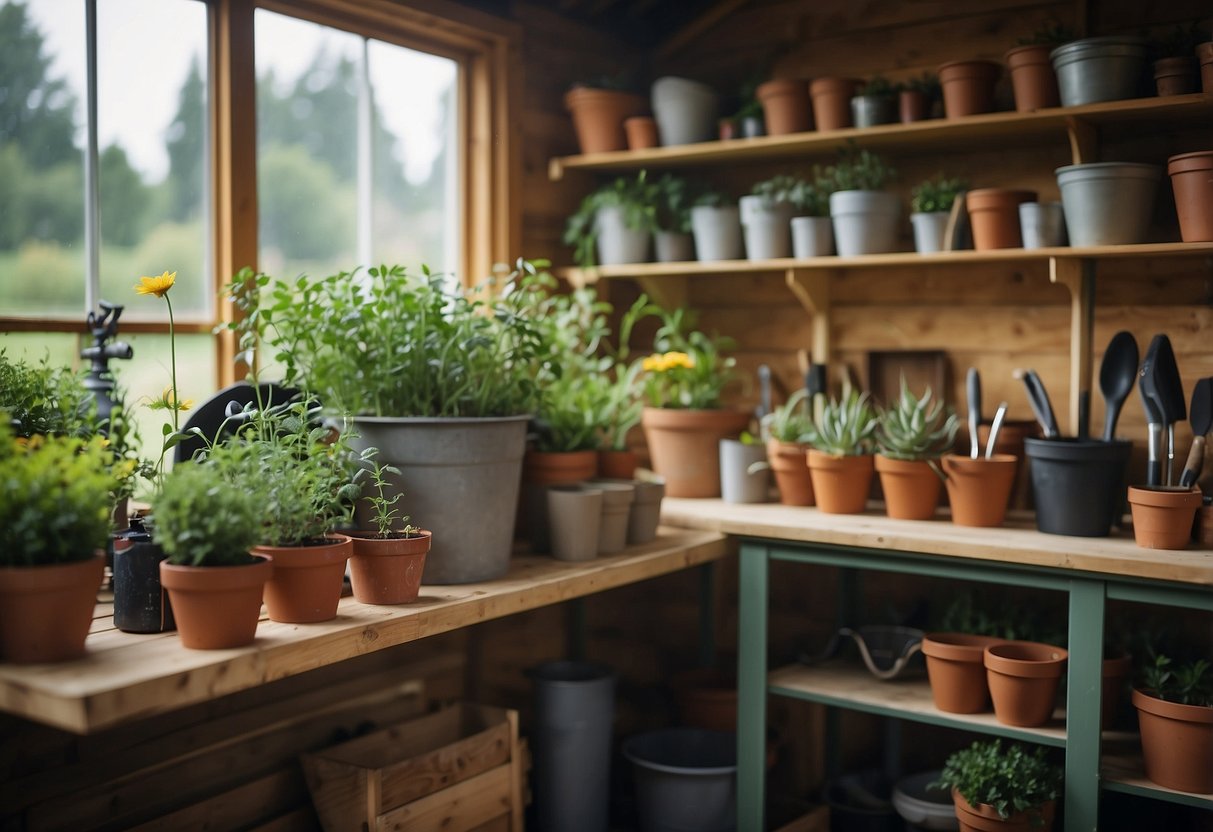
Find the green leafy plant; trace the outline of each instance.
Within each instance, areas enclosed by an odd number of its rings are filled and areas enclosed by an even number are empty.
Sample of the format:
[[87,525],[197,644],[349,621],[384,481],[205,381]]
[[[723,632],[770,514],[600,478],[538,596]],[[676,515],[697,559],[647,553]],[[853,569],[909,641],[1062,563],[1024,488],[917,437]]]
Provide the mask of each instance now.
[[1168,656],[1160,653],[1150,653],[1148,662],[1141,672],[1143,690],[1156,698],[1187,705],[1213,707],[1213,667],[1208,660],[1199,659],[1188,662],[1176,662]]
[[689,233],[691,229],[691,210],[702,187],[687,179],[667,172],[656,183],[656,210],[655,223],[658,230],[680,233]]
[[859,149],[853,145],[839,151],[839,160],[827,170],[834,191],[863,190],[880,190],[896,178],[896,171],[881,157],[865,149]]
[[57,435],[16,438],[5,417],[0,420],[0,526],[0,566],[35,566],[87,560],[105,546],[111,527],[110,514],[116,482],[110,469],[112,458],[101,438],[86,439]]
[[862,455],[871,452],[872,440],[878,425],[878,418],[866,392],[861,394],[851,390],[839,400],[831,398],[824,408],[820,420],[806,431],[807,441],[818,450],[836,456]]
[[1035,609],[1032,615],[1026,615],[1021,605],[1000,595],[992,596],[981,592],[963,591],[950,593],[950,600],[938,623],[938,630],[989,636],[1001,639],[1034,641],[1063,646],[1066,640],[1064,622],[1059,623],[1053,609],[1046,606]]
[[1021,46],[1048,46],[1059,45],[1075,39],[1076,35],[1072,29],[1054,19],[1048,21],[1028,37],[1021,38],[1016,42]]
[[586,196],[577,211],[569,217],[563,239],[564,244],[574,246],[574,260],[583,268],[593,267],[596,263],[596,246],[598,238],[598,215],[601,208],[618,208],[622,210],[625,224],[629,229],[640,231],[657,231],[657,208],[659,193],[658,186],[648,180],[646,171],[642,170],[633,178],[621,177]]
[[904,85],[905,89],[913,90],[921,93],[929,99],[934,99],[939,97],[941,90],[941,86],[938,77],[934,73],[927,72],[907,80]]
[[833,180],[819,166],[814,166],[811,179],[798,180],[795,186],[790,189],[788,199],[793,205],[797,215],[802,216],[824,217],[829,215],[829,196],[835,189]]
[[1003,749],[1001,739],[989,741],[980,741],[949,756],[938,782],[932,785],[956,789],[971,806],[989,805],[1004,819],[1021,812],[1027,812],[1033,826],[1043,826],[1042,805],[1061,796],[1063,770],[1047,761],[1045,748],[1037,747],[1030,750],[1022,744],[1012,743]]
[[791,202],[793,193],[805,183],[797,177],[786,174],[779,174],[768,179],[759,181],[752,186],[751,194],[763,197],[770,202]]
[[645,400],[652,407],[696,409],[712,409],[720,407],[721,392],[732,378],[736,359],[722,354],[734,344],[731,339],[690,329],[693,322],[693,314],[683,307],[669,312],[643,298],[626,313],[624,328],[630,332],[636,321],[644,317],[657,316],[661,322],[654,339],[654,353],[641,360]]
[[[355,482],[370,477],[370,491],[365,490],[361,500],[371,507],[372,515],[376,530],[376,539],[386,539],[408,537],[417,533],[418,527],[409,524],[410,516],[402,516],[396,505],[403,497],[403,493],[399,491],[390,494],[391,484],[386,477],[390,474],[400,475],[400,470],[392,466],[382,464],[371,458],[369,467],[361,468],[355,477]],[[399,529],[394,528],[399,523],[403,524]]]
[[910,391],[903,376],[901,380],[899,398],[894,405],[881,411],[875,437],[878,448],[884,456],[901,460],[936,460],[952,448],[959,425],[959,420],[953,409],[940,401],[932,401],[932,391],[928,386],[920,399]]
[[968,184],[965,180],[958,178],[950,178],[939,175],[934,178],[923,181],[912,189],[911,210],[915,213],[945,212],[950,211],[957,196],[968,188]]
[[857,95],[861,96],[882,97],[891,97],[896,95],[902,87],[900,84],[895,84],[882,76],[876,75],[864,82]]
[[720,207],[732,205],[733,201],[722,191],[714,189],[706,189],[695,196],[692,207]]
[[234,484],[220,465],[190,462],[175,466],[165,478],[156,500],[154,539],[164,550],[170,563],[191,566],[224,566],[241,565],[254,562],[248,550],[260,541],[262,516],[260,506],[249,493],[250,487],[256,491],[256,480]]
[[39,364],[31,364],[24,360],[10,358],[5,349],[0,349],[0,409],[6,412],[13,431],[18,437],[29,437],[37,434],[85,437],[95,434],[98,427],[95,407],[92,397],[84,387],[82,374],[65,367],[52,367],[45,357]]
[[784,403],[763,416],[761,423],[761,431],[764,439],[772,439],[786,443],[804,443],[812,432],[813,426],[812,414],[809,410],[808,390],[801,388],[792,393]]

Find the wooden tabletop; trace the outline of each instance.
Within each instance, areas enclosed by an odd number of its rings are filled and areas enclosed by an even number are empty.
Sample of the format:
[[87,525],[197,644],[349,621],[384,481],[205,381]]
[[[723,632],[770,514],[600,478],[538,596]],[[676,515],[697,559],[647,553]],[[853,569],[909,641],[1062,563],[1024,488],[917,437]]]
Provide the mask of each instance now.
[[829,515],[817,509],[770,504],[730,504],[717,499],[665,499],[661,519],[668,524],[735,535],[796,542],[815,543],[947,556],[1106,574],[1138,579],[1150,579],[1213,586],[1213,551],[1192,548],[1176,551],[1140,549],[1128,532],[1101,539],[1051,535],[1037,532],[1030,514],[1011,516],[1003,528],[967,528],[953,525],[943,510],[931,521],[892,520],[883,515],[883,509],[873,504],[863,515]]
[[719,532],[663,528],[655,542],[629,548],[624,553],[581,563],[568,563],[541,556],[515,556],[507,576],[491,582],[448,586],[423,585],[417,602],[399,606],[367,606],[348,597],[341,600],[336,620],[306,625],[274,623],[262,617],[253,646],[226,650],[191,650],[182,647],[176,633],[135,636],[115,629],[107,605],[101,605],[87,642],[87,657],[66,663],[22,666],[0,663],[0,710],[78,733],[87,733],[138,718],[214,698],[368,653],[485,621],[619,587],[720,559],[732,548]]

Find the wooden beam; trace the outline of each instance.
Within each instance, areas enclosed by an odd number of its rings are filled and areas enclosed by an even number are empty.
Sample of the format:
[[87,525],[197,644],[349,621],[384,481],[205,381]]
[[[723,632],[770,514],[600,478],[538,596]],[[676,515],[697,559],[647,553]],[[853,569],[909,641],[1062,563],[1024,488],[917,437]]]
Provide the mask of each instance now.
[[1054,258],[1050,262],[1050,278],[1052,282],[1064,286],[1069,290],[1071,303],[1070,360],[1070,396],[1069,407],[1070,435],[1078,436],[1082,423],[1089,420],[1091,390],[1094,313],[1094,262]]
[[676,53],[729,15],[746,5],[749,0],[720,0],[701,15],[678,31],[657,48],[656,53],[657,57],[664,58]]

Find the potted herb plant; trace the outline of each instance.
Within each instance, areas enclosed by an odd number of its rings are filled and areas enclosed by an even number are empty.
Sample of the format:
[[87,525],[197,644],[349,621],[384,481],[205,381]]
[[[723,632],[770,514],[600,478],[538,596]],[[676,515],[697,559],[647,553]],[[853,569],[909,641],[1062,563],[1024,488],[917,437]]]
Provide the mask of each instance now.
[[1040,747],[1030,748],[1018,743],[1012,743],[1003,748],[1001,739],[977,742],[949,756],[937,784],[951,789],[961,830],[1047,830],[1052,828],[1056,800],[1062,795],[1063,771],[1048,761],[1046,749]]
[[205,462],[180,463],[164,480],[156,500],[155,539],[168,556],[160,565],[161,581],[170,595],[183,646],[194,649],[223,649],[248,645],[255,639],[265,586],[274,569],[270,556],[250,552],[261,531],[261,487],[268,484],[264,478],[250,477],[233,486],[233,472],[227,467],[248,450],[242,448],[232,451],[216,449],[216,455]]
[[808,429],[806,436],[811,446],[807,455],[817,507],[824,512],[835,514],[863,513],[870,488],[873,471],[872,444],[879,420],[867,394],[850,390],[837,400],[831,398],[824,408],[820,419]]
[[640,360],[629,364],[618,362],[613,367],[611,376],[599,376],[600,381],[606,386],[605,396],[599,400],[602,410],[598,423],[602,433],[602,444],[598,452],[598,472],[601,477],[616,479],[632,479],[638,463],[637,454],[628,448],[628,433],[640,423],[644,405],[639,380],[643,368]]
[[849,256],[895,251],[897,246],[900,205],[897,195],[884,189],[897,174],[882,158],[866,150],[860,150],[853,147],[841,151],[839,161],[829,169],[835,191],[830,196],[830,214],[833,224],[835,242],[839,256]]
[[371,480],[360,500],[369,507],[373,530],[352,533],[352,555],[349,561],[351,584],[355,599],[361,603],[375,605],[392,605],[410,603],[417,598],[432,537],[431,533],[412,525],[397,507],[404,494],[390,488],[387,475],[400,475],[400,471],[372,459],[369,467],[360,468],[358,477]]
[[622,150],[628,147],[623,125],[626,118],[643,115],[648,109],[648,103],[644,97],[628,90],[627,85],[616,78],[603,78],[575,85],[567,92],[564,99],[566,108],[570,113],[581,150],[585,154]]
[[928,520],[934,515],[942,487],[942,475],[937,460],[953,445],[959,424],[955,411],[941,401],[932,401],[932,391],[928,386],[920,399],[909,390],[903,376],[897,403],[880,412],[875,438],[879,452],[875,458],[875,468],[879,475],[889,518]]
[[1179,663],[1163,653],[1151,652],[1142,673],[1140,685],[1132,691],[1132,702],[1138,714],[1146,776],[1153,782],[1170,789],[1201,794],[1213,794],[1213,670],[1206,659]]
[[767,460],[774,473],[780,496],[780,502],[786,505],[805,506],[814,506],[814,491],[808,464],[808,440],[812,427],[812,416],[808,408],[807,389],[801,388],[791,394],[785,402],[763,417],[761,425],[763,436],[767,444]]
[[835,250],[832,224],[829,214],[829,198],[834,189],[832,180],[819,168],[814,166],[812,179],[798,181],[790,190],[789,197],[795,211],[791,221],[792,253],[794,257],[803,258],[833,255]]
[[735,503],[762,503],[768,501],[770,478],[770,467],[767,462],[766,448],[760,440],[747,431],[743,431],[737,439],[723,438],[719,444],[719,454],[721,481],[721,496],[724,502]]
[[911,212],[910,218],[913,231],[916,250],[920,253],[933,253],[942,251],[948,248],[945,236],[954,201],[969,187],[963,179],[946,177],[941,174],[931,179],[925,180],[912,189]]
[[757,87],[756,96],[760,102],[769,135],[784,135],[811,130],[813,126],[813,114],[808,82],[802,79],[783,78],[769,80]]
[[701,262],[712,262],[741,259],[743,252],[739,207],[719,191],[710,190],[701,194],[696,198],[691,211],[692,230],[697,259]]
[[568,219],[563,242],[574,247],[575,261],[583,268],[593,267],[596,263],[611,265],[647,262],[653,232],[657,229],[656,218],[657,188],[647,180],[646,171],[642,170],[634,178],[620,177],[596,190],[584,198],[578,210]]
[[899,114],[901,123],[911,123],[935,117],[934,111],[940,98],[940,84],[937,76],[928,72],[910,79],[904,84],[899,93]]
[[742,196],[739,201],[740,219],[744,234],[746,255],[749,260],[764,260],[791,256],[791,220],[795,210],[792,200],[792,193],[799,185],[799,179],[785,174],[755,183],[749,195]]
[[1010,73],[1016,110],[1020,112],[1029,112],[1061,105],[1057,79],[1050,56],[1051,51],[1058,45],[1074,38],[1073,32],[1054,20],[1029,37],[1020,39],[1017,46],[1006,53],[1005,60]]
[[854,126],[861,128],[896,122],[898,117],[897,98],[901,87],[880,76],[874,76],[863,83],[850,102]]
[[678,262],[694,260],[694,244],[692,235],[691,212],[695,197],[695,187],[687,179],[667,172],[655,183],[656,205],[655,222],[656,226],[655,239],[656,261],[661,262]]
[[0,411],[0,522],[0,659],[17,663],[62,661],[82,656],[105,566],[104,549],[110,529],[110,515],[115,479],[110,471],[110,458],[101,438],[83,439],[65,436],[36,434],[28,438],[15,438],[7,412]]

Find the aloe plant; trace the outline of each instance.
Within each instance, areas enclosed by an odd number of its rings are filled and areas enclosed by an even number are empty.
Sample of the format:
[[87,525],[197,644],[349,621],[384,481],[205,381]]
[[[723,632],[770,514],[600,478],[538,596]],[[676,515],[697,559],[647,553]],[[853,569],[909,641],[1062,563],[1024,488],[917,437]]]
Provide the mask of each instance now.
[[860,394],[852,390],[840,400],[831,399],[826,405],[819,423],[810,426],[805,435],[807,439],[817,450],[836,456],[855,456],[870,453],[873,439],[879,421],[866,392]]
[[787,443],[803,443],[813,427],[812,417],[807,406],[807,390],[803,388],[794,392],[785,403],[763,416],[761,426],[763,439],[772,439]]
[[921,398],[915,397],[902,376],[899,397],[895,405],[881,412],[875,438],[879,450],[886,457],[901,460],[936,460],[952,447],[959,425],[958,418],[953,409],[940,401],[932,401],[932,392],[929,385]]

